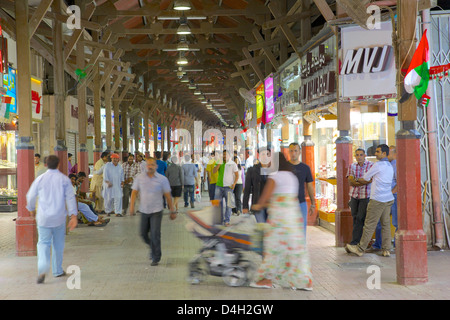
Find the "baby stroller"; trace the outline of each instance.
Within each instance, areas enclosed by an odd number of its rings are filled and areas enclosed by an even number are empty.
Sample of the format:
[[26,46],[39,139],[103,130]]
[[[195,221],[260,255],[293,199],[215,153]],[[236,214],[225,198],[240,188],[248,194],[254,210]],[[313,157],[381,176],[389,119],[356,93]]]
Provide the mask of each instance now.
[[244,215],[237,224],[227,227],[221,225],[221,215],[219,207],[208,207],[203,210],[194,212],[187,212],[192,221],[185,227],[190,231],[198,238],[204,242],[202,247],[189,263],[189,281],[193,284],[197,284],[201,282],[206,275],[219,276],[229,286],[242,286],[250,282],[253,274],[257,268],[256,258],[260,258],[258,254],[262,255],[262,245],[263,231],[260,225],[256,223],[251,215]]

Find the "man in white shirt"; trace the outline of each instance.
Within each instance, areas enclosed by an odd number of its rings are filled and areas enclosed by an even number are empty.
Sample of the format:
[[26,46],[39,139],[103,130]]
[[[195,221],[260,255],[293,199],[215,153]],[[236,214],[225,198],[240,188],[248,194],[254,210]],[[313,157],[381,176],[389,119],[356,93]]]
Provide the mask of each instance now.
[[[69,178],[58,170],[59,160],[57,156],[52,155],[47,158],[47,164],[48,170],[34,180],[27,194],[27,209],[34,217],[36,214],[36,220],[38,232],[37,254],[38,260],[38,276],[37,283],[43,283],[46,275],[50,269],[50,260],[52,260],[52,272],[55,277],[65,276],[62,264],[66,230],[66,217],[70,214],[70,218],[68,226],[71,232],[77,225],[77,205],[71,182]],[[38,207],[36,212],[36,202]]]
[[223,219],[224,225],[228,226],[230,223],[231,209],[228,205],[228,197],[232,195],[234,189],[239,177],[239,171],[237,165],[233,160],[230,155],[227,151],[223,151],[223,162],[221,165],[220,163],[215,166],[213,170],[213,174],[218,172],[218,179],[216,185],[215,195],[215,199],[221,200],[221,208],[224,207],[223,203],[223,199],[225,199],[225,212]]
[[394,197],[391,189],[394,173],[392,166],[388,159],[389,151],[389,147],[385,144],[377,146],[375,154],[378,161],[364,174],[363,178],[359,178],[357,181],[364,183],[372,181],[369,203],[367,207],[367,214],[360,242],[356,245],[347,244],[345,248],[348,253],[353,253],[359,256],[363,255],[367,247],[376,228],[378,221],[380,221],[382,229],[382,255],[386,257],[390,256],[391,241],[390,220],[390,213],[391,207],[394,202]]

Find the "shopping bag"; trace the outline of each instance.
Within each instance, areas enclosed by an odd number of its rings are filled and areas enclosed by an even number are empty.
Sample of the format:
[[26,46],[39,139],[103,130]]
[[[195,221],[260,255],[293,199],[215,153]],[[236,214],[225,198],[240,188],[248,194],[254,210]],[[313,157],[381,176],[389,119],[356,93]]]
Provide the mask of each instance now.
[[236,205],[235,196],[233,191],[228,191],[227,200],[227,207],[232,208],[232,209],[236,207]]

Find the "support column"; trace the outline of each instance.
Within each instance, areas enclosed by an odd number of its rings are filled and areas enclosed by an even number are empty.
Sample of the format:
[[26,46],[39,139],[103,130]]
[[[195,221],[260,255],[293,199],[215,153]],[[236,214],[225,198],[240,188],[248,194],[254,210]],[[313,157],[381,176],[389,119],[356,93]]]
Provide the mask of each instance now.
[[156,117],[154,117],[153,120],[153,137],[154,151],[152,156],[154,157],[155,155],[156,150],[157,152],[158,139],[157,124]]
[[148,104],[146,104],[144,112],[144,128],[145,146],[145,155],[147,159],[150,155],[149,148],[149,118],[148,120],[149,114],[149,108]]
[[[87,120],[86,97],[86,86],[83,84],[79,84],[77,88],[78,110],[78,135],[80,146],[77,156],[78,164],[78,172],[85,172],[87,176],[89,173],[89,167],[87,145],[86,147],[87,139]],[[84,45],[82,41],[78,41],[77,46],[76,56],[77,65],[80,69],[84,69],[85,65]],[[81,187],[81,192],[89,192],[89,179],[85,179]]]
[[114,146],[115,153],[119,154],[120,159],[121,159],[121,155],[120,136],[120,124],[119,120],[120,106],[118,100],[117,101],[118,95],[118,90],[116,90],[114,97],[114,103],[113,101],[114,111],[114,140],[115,148]]
[[[101,83],[100,85],[101,78],[99,72],[99,67],[98,65],[94,67],[94,72],[95,72],[93,81],[94,109],[94,165],[101,158],[102,148],[102,144],[101,121]],[[108,118],[106,115],[106,126],[108,129]],[[105,86],[106,86],[108,82],[110,87],[110,81],[111,80],[107,79]]]
[[123,157],[127,156],[127,158],[129,154],[128,147],[128,124],[127,111],[127,107],[122,107],[121,113],[122,131],[122,150],[123,148],[122,155]]
[[134,124],[133,122],[134,128],[134,137],[135,149],[136,151],[140,151],[139,148],[140,130],[139,125],[140,118],[140,115],[136,115],[134,118]]
[[[289,121],[284,116],[282,119],[283,124],[281,130],[281,137],[282,141],[280,145],[280,149],[281,151],[284,155],[287,160],[289,160]],[[258,144],[257,148],[261,147]]]
[[[53,54],[55,62],[53,67],[54,83],[54,92],[55,106],[54,110],[55,114],[55,131],[56,145],[54,149],[55,154],[60,159],[59,170],[66,175],[68,174],[68,160],[66,143],[65,124],[64,78],[64,65],[63,44],[62,23],[55,18],[53,21]],[[51,10],[59,14],[61,13],[61,1],[53,1]]]
[[105,113],[106,123],[110,122],[109,123],[109,125],[106,125],[106,147],[107,151],[111,151],[112,149],[112,127],[111,123],[112,119],[112,107],[111,86],[111,82],[109,78],[105,83]]
[[37,234],[35,218],[31,216],[26,207],[26,195],[34,179],[34,146],[32,142],[32,122],[31,118],[32,114],[31,91],[30,54],[29,28],[28,17],[28,0],[15,1],[16,34],[21,36],[16,36],[17,58],[17,68],[21,71],[17,73],[17,95],[18,101],[20,122],[19,127],[19,141],[17,145],[17,172],[18,202],[18,216],[16,220],[16,254],[19,256],[32,256],[36,255]]
[[[407,101],[399,104],[399,117],[402,129],[396,133],[397,161],[403,165],[397,166],[397,176],[398,196],[397,200],[398,212],[398,230],[396,234],[396,260],[397,282],[403,285],[409,285],[422,284],[428,282],[427,255],[427,241],[422,222],[421,197],[420,154],[420,135],[415,128],[415,122],[417,118],[417,100],[413,94]],[[399,92],[403,86],[403,77],[400,70],[408,68],[415,50],[408,50],[415,39],[415,26],[416,20],[410,17],[417,17],[417,5],[405,0],[398,0],[398,13],[399,61],[405,64],[398,68]]]
[[[301,145],[301,161],[310,167],[311,173],[314,180],[313,185],[315,191],[315,169],[314,148],[314,144],[311,139],[312,135],[312,126],[308,121],[303,120],[303,130],[304,140]],[[318,212],[317,207],[315,212],[312,216],[308,214],[308,219],[307,224],[313,226],[318,225]],[[309,208],[311,204],[311,200],[307,191],[306,186],[305,187],[305,194],[307,203]]]
[[336,140],[336,154],[337,202],[337,208],[335,212],[335,245],[338,247],[342,247],[351,241],[353,225],[353,220],[350,209],[348,205],[349,199],[349,184],[346,176],[350,165],[352,162],[352,153],[353,141],[349,135],[350,125],[350,107],[349,103],[338,102],[338,128],[340,135]]

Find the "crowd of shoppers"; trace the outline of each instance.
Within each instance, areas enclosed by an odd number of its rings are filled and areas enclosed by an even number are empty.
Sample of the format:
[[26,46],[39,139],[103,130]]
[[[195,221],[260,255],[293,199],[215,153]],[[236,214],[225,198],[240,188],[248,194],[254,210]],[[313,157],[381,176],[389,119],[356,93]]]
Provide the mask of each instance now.
[[[42,283],[50,268],[51,259],[53,275],[57,277],[65,274],[62,268],[62,259],[66,229],[66,217],[70,216],[68,227],[71,231],[81,222],[90,226],[105,227],[110,220],[102,215],[121,217],[128,213],[132,216],[138,213],[141,217],[140,235],[150,249],[151,265],[157,266],[161,258],[161,226],[164,208],[168,207],[172,221],[177,216],[179,199],[184,195],[184,207],[195,208],[195,190],[207,189],[211,201],[219,199],[223,226],[230,226],[232,214],[253,214],[257,223],[266,223],[263,260],[251,285],[257,288],[271,288],[277,285],[294,289],[312,290],[312,278],[306,240],[307,220],[315,211],[315,200],[314,179],[308,166],[300,161],[301,147],[296,143],[290,143],[288,152],[289,162],[281,152],[273,152],[270,147],[261,147],[254,156],[246,149],[246,159],[241,159],[236,155],[224,150],[219,153],[214,151],[208,157],[195,160],[191,155],[175,156],[168,159],[168,154],[155,153],[155,157],[145,157],[142,153],[131,154],[120,163],[119,154],[104,152],[95,164],[90,184],[90,198],[79,188],[87,177],[85,172],[63,174],[58,170],[59,158],[51,155],[41,162],[39,153],[35,155],[35,179],[27,195],[27,208],[36,218],[38,229],[38,283]],[[349,167],[347,176],[350,187],[350,207],[353,218],[352,241],[345,246],[346,252],[360,256],[367,252],[381,251],[383,256],[389,256],[391,248],[390,215],[396,229],[396,151],[394,146],[381,145],[376,148],[377,163],[368,162],[364,149],[357,149],[354,154],[356,161]],[[368,248],[373,232],[377,240]],[[311,203],[308,209],[306,201],[307,193]]]

